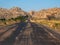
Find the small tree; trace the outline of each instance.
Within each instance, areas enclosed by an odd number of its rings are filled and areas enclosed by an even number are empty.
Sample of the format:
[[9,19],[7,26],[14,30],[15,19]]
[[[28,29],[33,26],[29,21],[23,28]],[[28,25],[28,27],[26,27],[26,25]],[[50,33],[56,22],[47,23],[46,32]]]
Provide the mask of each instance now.
[[2,19],[0,19],[0,20],[4,22],[5,21],[7,20],[4,18]]
[[50,20],[56,19],[55,18],[55,16],[53,15],[47,15],[47,19]]

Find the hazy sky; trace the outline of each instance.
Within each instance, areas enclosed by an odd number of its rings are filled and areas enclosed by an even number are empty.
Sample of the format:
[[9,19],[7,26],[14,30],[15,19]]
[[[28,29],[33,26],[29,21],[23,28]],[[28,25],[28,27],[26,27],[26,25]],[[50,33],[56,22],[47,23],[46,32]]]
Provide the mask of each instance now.
[[20,7],[21,8],[26,11],[33,10],[38,10],[46,8],[47,8],[60,7],[60,0],[0,0],[0,7],[5,8],[10,8],[14,6]]

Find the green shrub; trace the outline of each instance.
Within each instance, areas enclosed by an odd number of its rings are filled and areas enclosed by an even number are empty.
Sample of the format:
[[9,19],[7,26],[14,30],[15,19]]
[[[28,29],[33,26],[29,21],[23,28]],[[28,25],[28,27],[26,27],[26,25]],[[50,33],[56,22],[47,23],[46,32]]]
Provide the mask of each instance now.
[[54,15],[47,15],[47,19],[50,20],[55,20],[56,19]]
[[0,21],[5,22],[7,20],[4,18],[2,19],[0,19]]

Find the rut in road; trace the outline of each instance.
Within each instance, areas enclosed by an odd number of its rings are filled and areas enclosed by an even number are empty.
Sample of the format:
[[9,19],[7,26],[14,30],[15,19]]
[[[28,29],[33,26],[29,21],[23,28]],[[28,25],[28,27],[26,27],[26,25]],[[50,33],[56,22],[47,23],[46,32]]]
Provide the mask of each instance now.
[[24,30],[24,33],[23,30],[21,32],[16,38],[15,44],[13,45],[33,45],[32,38],[31,40],[31,35],[32,31],[33,31],[30,23],[28,23]]

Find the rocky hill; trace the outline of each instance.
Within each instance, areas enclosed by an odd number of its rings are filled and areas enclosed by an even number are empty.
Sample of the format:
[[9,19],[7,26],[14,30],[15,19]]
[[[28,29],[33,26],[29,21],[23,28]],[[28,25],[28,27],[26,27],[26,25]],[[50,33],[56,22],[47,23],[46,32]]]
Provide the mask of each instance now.
[[39,11],[32,11],[28,12],[28,13],[22,10],[22,9],[18,7],[14,7],[9,9],[1,8],[0,9],[0,19],[6,18],[5,19],[15,18],[19,16],[31,15],[32,17],[37,19],[46,18],[49,16],[50,16],[60,19],[60,8],[55,8],[43,9]]
[[33,16],[31,17],[37,18],[35,19],[46,18],[49,16],[50,16],[60,19],[60,8],[48,8],[50,9],[45,9],[38,11],[34,12],[36,11],[32,11],[28,12],[31,13],[29,14]]
[[0,19],[6,18],[5,19],[15,18],[19,16],[23,16],[27,15],[27,12],[23,11],[21,8],[17,7],[14,7],[10,9],[0,8]]

